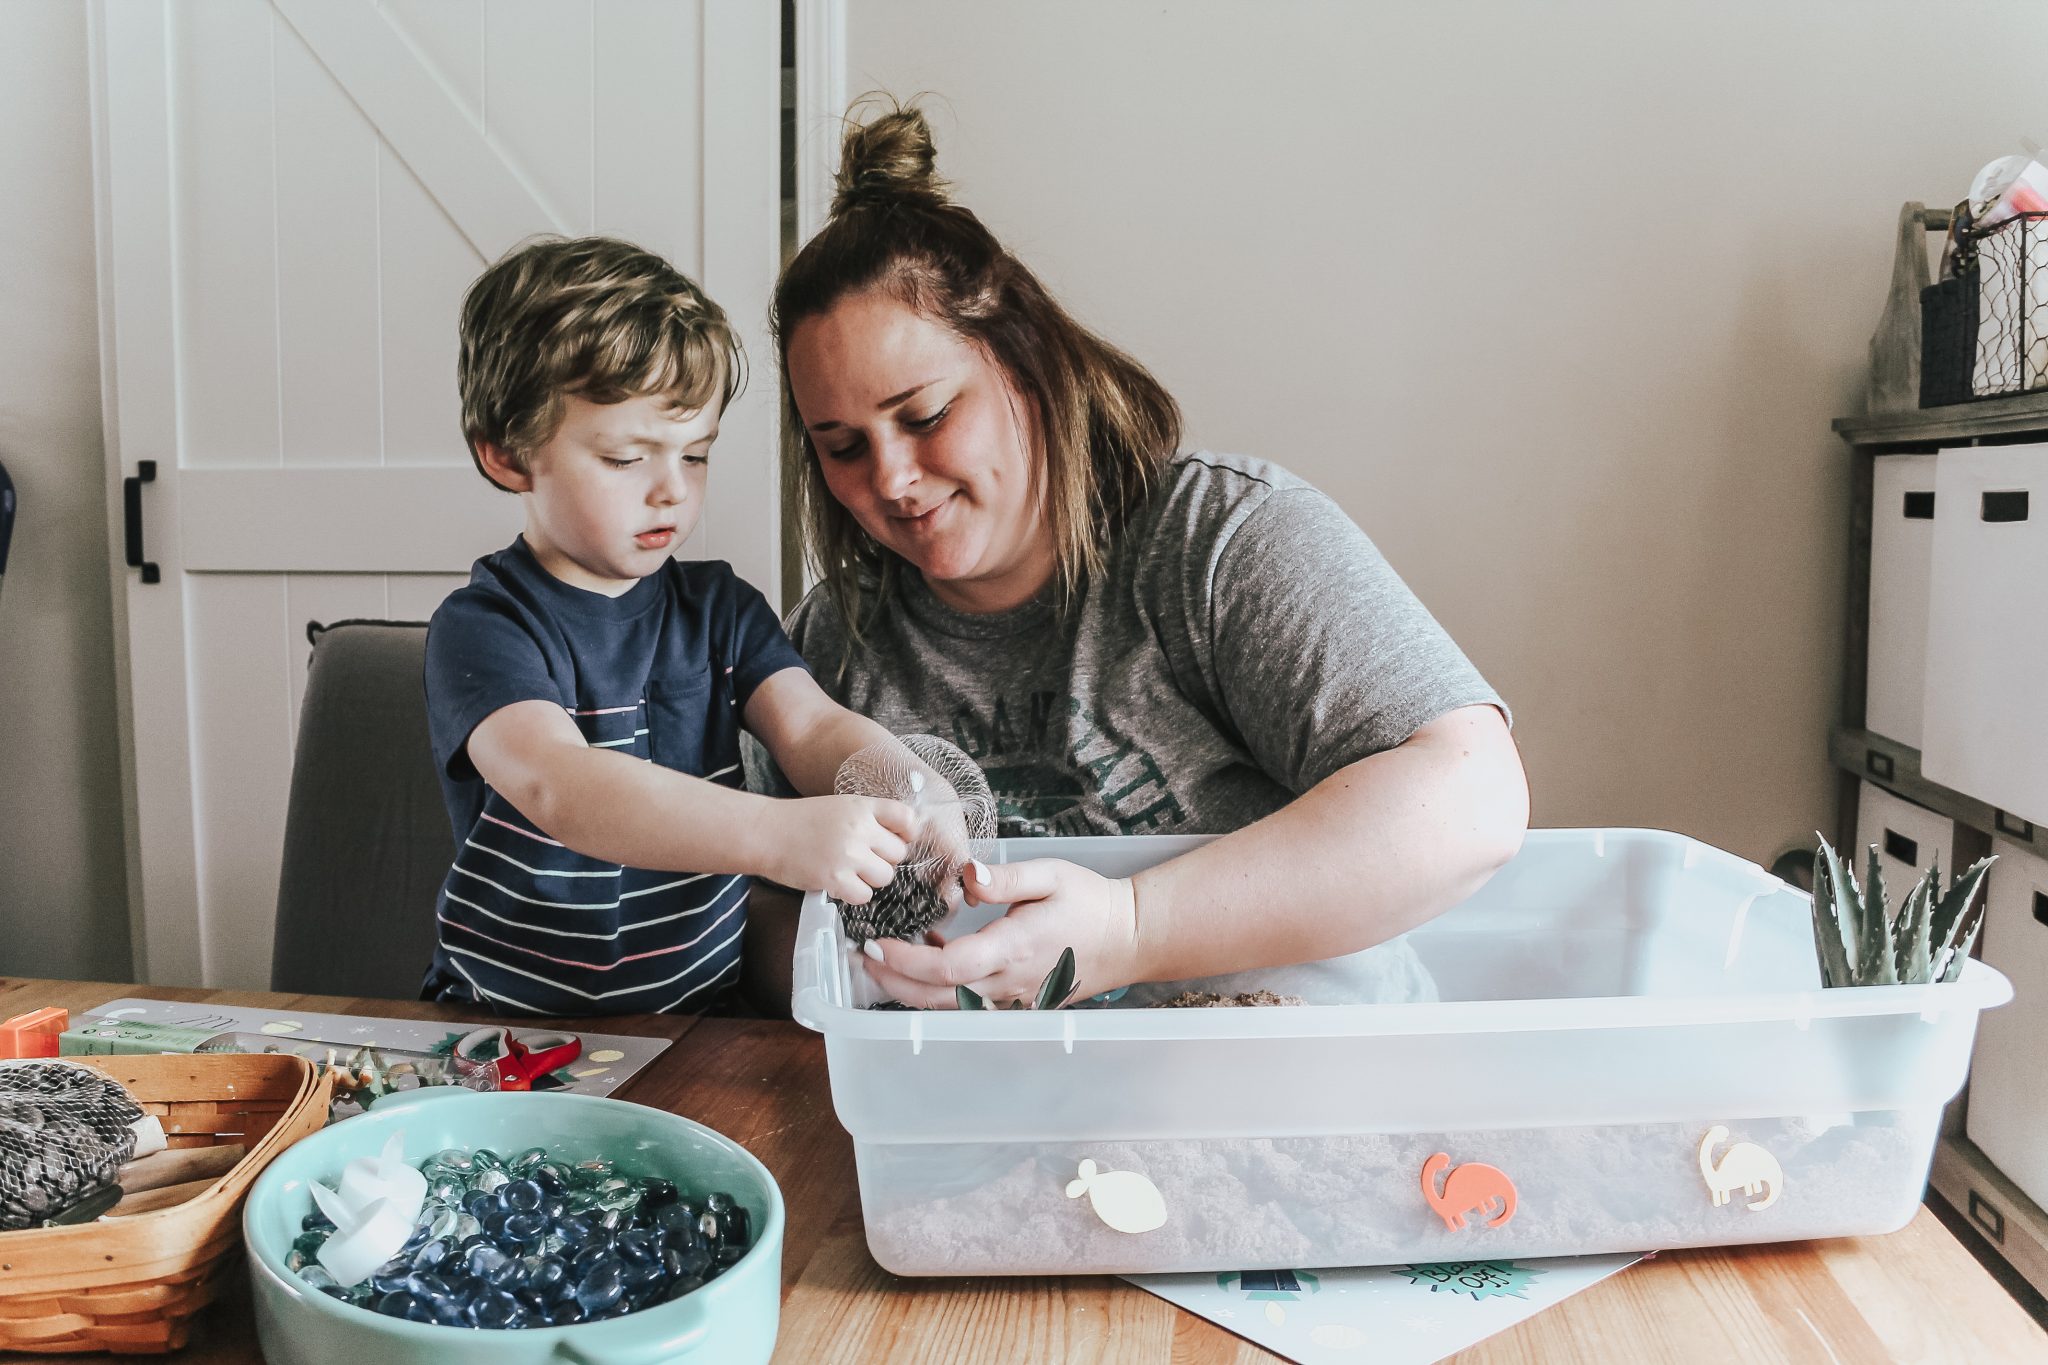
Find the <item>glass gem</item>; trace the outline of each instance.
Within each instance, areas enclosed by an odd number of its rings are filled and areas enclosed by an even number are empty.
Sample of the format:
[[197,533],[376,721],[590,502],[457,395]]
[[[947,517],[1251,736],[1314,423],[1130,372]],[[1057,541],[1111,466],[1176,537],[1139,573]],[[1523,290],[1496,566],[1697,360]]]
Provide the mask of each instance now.
[[595,1264],[579,1282],[575,1292],[575,1301],[588,1313],[600,1313],[620,1301],[625,1287],[621,1264],[615,1258],[606,1257]]

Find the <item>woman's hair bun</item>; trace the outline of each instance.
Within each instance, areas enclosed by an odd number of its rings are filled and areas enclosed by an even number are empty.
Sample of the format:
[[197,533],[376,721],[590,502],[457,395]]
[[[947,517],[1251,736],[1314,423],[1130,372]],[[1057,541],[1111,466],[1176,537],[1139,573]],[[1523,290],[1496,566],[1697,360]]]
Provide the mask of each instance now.
[[861,205],[908,201],[936,204],[946,203],[945,182],[935,174],[936,152],[927,120],[919,107],[897,105],[891,100],[880,113],[862,123],[850,119],[843,137],[831,213],[838,215]]

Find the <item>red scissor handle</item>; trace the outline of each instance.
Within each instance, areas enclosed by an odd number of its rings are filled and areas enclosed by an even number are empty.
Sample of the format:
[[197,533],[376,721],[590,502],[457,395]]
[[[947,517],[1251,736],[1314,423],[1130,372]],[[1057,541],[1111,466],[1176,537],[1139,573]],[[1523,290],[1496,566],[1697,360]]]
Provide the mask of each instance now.
[[466,1035],[455,1044],[454,1054],[469,1060],[480,1060],[473,1055],[487,1041],[494,1043],[499,1054],[494,1060],[499,1072],[499,1089],[506,1091],[527,1091],[535,1080],[571,1063],[581,1055],[581,1039],[569,1033],[537,1031],[518,1036],[503,1026],[485,1026]]

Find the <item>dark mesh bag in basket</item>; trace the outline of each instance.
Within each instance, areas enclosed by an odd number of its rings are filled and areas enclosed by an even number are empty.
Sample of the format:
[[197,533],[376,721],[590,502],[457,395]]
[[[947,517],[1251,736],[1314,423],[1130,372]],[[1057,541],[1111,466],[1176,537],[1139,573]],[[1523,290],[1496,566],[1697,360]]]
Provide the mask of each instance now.
[[0,1231],[27,1228],[113,1181],[116,1171],[132,1155],[137,1139],[133,1126],[145,1113],[121,1086],[94,1070],[64,1062],[39,1061],[0,1062]]

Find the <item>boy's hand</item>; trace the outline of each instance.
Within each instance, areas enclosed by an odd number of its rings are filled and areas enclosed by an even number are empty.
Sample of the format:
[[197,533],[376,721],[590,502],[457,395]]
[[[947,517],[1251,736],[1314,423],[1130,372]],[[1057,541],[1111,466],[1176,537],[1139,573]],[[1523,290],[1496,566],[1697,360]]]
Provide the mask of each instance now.
[[844,904],[865,905],[875,889],[888,884],[907,853],[916,822],[912,810],[902,802],[868,797],[836,795],[776,802],[778,821],[766,877],[787,887],[821,891]]

